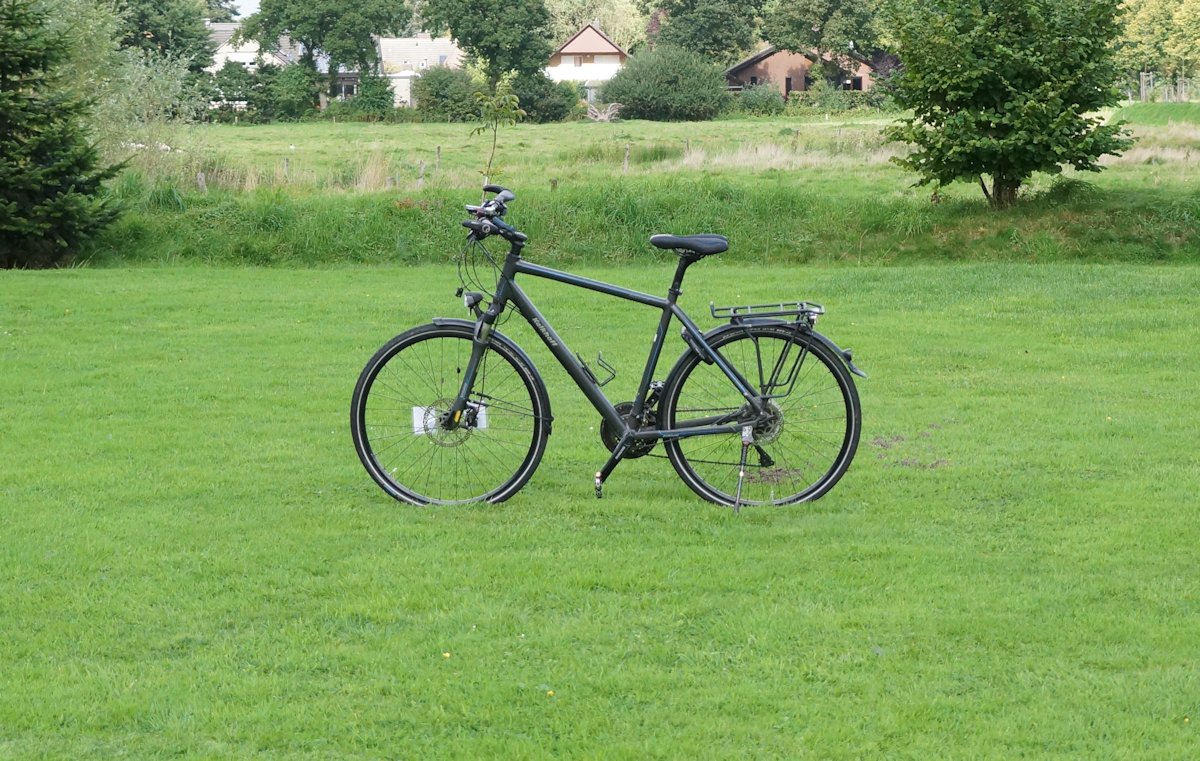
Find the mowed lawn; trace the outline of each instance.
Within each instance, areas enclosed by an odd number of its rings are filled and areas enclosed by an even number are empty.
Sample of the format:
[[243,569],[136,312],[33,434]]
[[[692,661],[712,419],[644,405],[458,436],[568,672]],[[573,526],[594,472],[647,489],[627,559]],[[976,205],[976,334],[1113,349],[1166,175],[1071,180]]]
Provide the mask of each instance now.
[[[658,457],[621,464],[598,502],[589,479],[605,458],[595,415],[531,333],[514,318],[503,327],[529,351],[548,380],[556,419],[547,454],[531,483],[508,504],[454,509],[413,508],[390,501],[361,470],[348,437],[348,400],[361,365],[392,334],[437,315],[460,316],[454,267],[279,270],[200,268],[85,270],[0,274],[0,623],[0,758],[1058,758],[1185,759],[1200,747],[1200,577],[1197,573],[1200,365],[1194,355],[1200,268],[997,264],[860,268],[744,268],[731,253],[691,269],[682,303],[707,325],[707,305],[807,297],[829,308],[820,328],[854,353],[871,378],[860,381],[865,433],[851,472],[816,504],[733,513],[695,498]],[[628,395],[654,330],[654,315],[551,285],[530,286],[553,324],[586,359],[601,349],[622,373],[609,389]],[[587,269],[585,273],[645,290],[666,290],[666,264]],[[683,346],[672,338],[667,364]]]

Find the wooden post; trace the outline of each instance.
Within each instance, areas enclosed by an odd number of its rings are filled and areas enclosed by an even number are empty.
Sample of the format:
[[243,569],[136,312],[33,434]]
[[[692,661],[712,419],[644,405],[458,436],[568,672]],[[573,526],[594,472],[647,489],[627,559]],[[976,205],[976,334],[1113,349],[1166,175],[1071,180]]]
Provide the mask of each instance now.
[[206,180],[205,175],[203,171],[197,173],[197,181],[200,193],[206,194],[207,192]]
[[435,171],[440,173],[441,154],[442,150],[440,144],[436,150],[436,158]]
[[290,160],[285,157],[284,161],[283,170],[285,179],[289,178],[290,164]]
[[623,168],[623,172],[627,173],[629,168],[629,164],[631,149],[631,144],[627,142],[625,149]]
[[418,189],[423,188],[425,175],[426,166],[425,161],[421,161],[420,163],[418,180],[417,185]]

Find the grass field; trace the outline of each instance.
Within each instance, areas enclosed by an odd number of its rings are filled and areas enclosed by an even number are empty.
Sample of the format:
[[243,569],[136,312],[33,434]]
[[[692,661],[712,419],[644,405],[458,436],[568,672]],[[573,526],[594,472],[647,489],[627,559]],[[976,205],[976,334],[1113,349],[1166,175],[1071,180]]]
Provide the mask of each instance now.
[[[846,263],[899,264],[961,260],[980,262],[1200,262],[1200,125],[1191,111],[1152,104],[1127,109],[1138,143],[1123,156],[1107,158],[1105,172],[1034,176],[1016,209],[1000,214],[989,211],[978,187],[964,182],[940,191],[940,203],[931,203],[931,188],[913,188],[915,177],[888,162],[904,149],[880,136],[888,117],[852,115],[833,119],[747,119],[694,124],[636,122],[521,125],[503,130],[493,179],[517,191],[512,217],[532,238],[531,256],[553,263],[627,263],[641,259],[651,232],[721,232],[760,264]],[[455,222],[463,204],[477,200],[486,158],[486,139],[470,135],[470,125],[310,123],[253,127],[211,125],[181,136],[185,150],[140,159],[115,187],[129,212],[83,256],[93,266],[161,265],[182,262],[298,266],[338,263],[430,263],[448,261],[462,240]]]
[[[825,302],[823,330],[848,347],[872,377],[861,383],[865,430],[857,461],[835,490],[815,504],[738,515],[699,501],[676,480],[666,461],[648,457],[617,468],[602,502],[591,498],[590,475],[605,457],[594,414],[527,331],[505,325],[545,372],[557,417],[547,456],[529,486],[506,505],[449,510],[393,504],[361,471],[347,435],[348,399],[361,364],[391,334],[435,315],[458,315],[453,267],[89,269],[0,275],[0,511],[5,533],[0,545],[0,758],[1060,758],[1183,759],[1195,755],[1200,707],[1200,583],[1195,572],[1200,370],[1192,354],[1200,270],[1192,266],[970,264],[764,268],[734,251],[692,269],[684,298],[686,308],[788,296]],[[615,395],[636,384],[636,361],[653,332],[653,317],[541,285],[533,291],[556,326],[585,358],[602,349],[620,368]],[[646,291],[666,284],[663,264],[586,270]]]

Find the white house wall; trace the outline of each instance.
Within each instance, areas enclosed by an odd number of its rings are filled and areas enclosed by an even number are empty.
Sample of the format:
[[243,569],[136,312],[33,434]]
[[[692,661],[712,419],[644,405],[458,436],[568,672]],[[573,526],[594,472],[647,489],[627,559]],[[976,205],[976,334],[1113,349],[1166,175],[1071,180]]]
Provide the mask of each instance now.
[[557,66],[546,67],[546,74],[555,82],[568,81],[606,81],[612,78],[621,68],[620,56],[614,55],[594,55],[594,62],[574,65],[571,55],[562,55],[563,63]]

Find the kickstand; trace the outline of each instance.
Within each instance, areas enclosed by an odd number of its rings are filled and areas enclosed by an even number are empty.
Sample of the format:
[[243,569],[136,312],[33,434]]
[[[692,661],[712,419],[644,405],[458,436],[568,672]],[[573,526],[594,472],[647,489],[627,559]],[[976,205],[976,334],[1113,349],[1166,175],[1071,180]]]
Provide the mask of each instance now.
[[628,448],[628,436],[624,436],[618,443],[612,452],[608,460],[600,471],[596,472],[594,479],[594,492],[597,499],[603,498],[603,484],[623,457]]
[[742,442],[737,487],[733,509],[735,513],[740,513],[741,498],[743,483],[746,471],[746,464],[748,451],[753,444],[753,430],[752,426],[742,426]]

